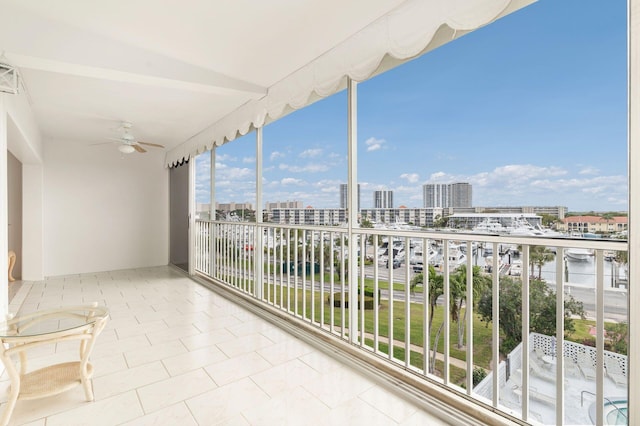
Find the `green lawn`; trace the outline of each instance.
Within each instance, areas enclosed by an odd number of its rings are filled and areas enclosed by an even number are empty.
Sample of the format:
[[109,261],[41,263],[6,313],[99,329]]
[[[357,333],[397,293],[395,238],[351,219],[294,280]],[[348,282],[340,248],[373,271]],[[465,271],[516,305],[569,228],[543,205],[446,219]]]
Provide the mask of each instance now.
[[[272,284],[269,290],[265,284],[264,294],[270,302],[278,306],[283,306],[309,320],[313,316],[314,322],[321,322],[321,309],[323,313],[323,323],[329,325],[331,321],[330,296],[327,292],[322,299],[319,291],[315,291],[312,295],[311,290],[296,289],[283,287],[281,300],[281,286]],[[491,329],[476,316],[474,316],[474,364],[489,370],[491,357],[491,345],[486,343],[491,341]],[[406,318],[405,309],[405,303],[396,301],[393,305],[393,325],[394,353],[398,350],[404,351]],[[410,341],[412,345],[423,347],[423,304],[411,303],[409,313]],[[389,338],[389,305],[388,300],[383,300],[379,307],[378,330],[379,337]],[[457,349],[458,328],[456,323],[452,321],[450,325],[450,356],[466,362],[466,349]],[[443,321],[444,309],[440,306],[435,309],[432,329],[430,335],[431,348],[435,337],[436,333]],[[372,336],[374,331],[374,310],[365,310],[364,316],[365,332]],[[333,326],[339,329],[342,324],[342,310],[337,306],[334,310]],[[411,364],[419,368],[423,366],[421,356],[416,360],[412,354]],[[444,349],[444,335],[441,334],[438,344],[438,352],[442,353]],[[348,327],[349,317],[349,308],[344,308],[345,323]],[[380,344],[379,350],[388,354],[388,348]],[[357,318],[361,319],[361,311]],[[297,295],[297,310],[296,307],[296,293]]]

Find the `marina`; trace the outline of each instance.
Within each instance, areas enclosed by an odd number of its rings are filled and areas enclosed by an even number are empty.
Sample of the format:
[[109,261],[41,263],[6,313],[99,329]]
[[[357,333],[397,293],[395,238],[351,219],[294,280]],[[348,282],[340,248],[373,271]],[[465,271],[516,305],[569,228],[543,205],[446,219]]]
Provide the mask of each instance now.
[[[437,272],[441,273],[443,268],[443,256],[442,243],[437,240],[427,240],[428,247],[422,247],[425,240],[410,239],[408,252],[406,251],[404,239],[396,238],[392,244],[393,259],[389,264],[389,251],[386,239],[378,249],[377,264],[384,269],[390,264],[398,271],[394,273],[394,281],[401,283],[404,279],[404,265],[408,260],[410,275],[424,272],[424,263],[434,266]],[[593,249],[567,248],[564,252],[564,263],[562,281],[565,289],[577,288],[596,289],[596,264]],[[604,252],[603,275],[605,289],[624,291],[628,290],[628,265],[615,260],[615,252]],[[517,245],[498,245],[499,271],[500,276],[521,277],[525,268]],[[541,265],[532,264],[528,265],[529,274],[533,278],[541,278],[550,286],[555,288],[557,283],[557,260],[554,247],[548,247],[553,254],[550,260]],[[494,255],[492,245],[472,242],[472,265],[481,267],[487,274],[492,272]],[[449,240],[449,267],[452,271],[467,263],[467,242],[455,243]],[[370,259],[374,259],[374,247],[367,247],[367,254]],[[593,296],[584,295],[585,302],[592,303]],[[367,267],[367,274],[371,275],[372,269]]]

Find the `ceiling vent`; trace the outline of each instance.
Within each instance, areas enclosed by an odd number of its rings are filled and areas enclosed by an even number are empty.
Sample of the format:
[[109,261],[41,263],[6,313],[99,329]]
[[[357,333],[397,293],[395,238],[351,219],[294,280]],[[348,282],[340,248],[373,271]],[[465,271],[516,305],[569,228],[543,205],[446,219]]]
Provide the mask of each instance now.
[[0,62],[0,92],[14,94],[18,94],[18,71],[16,68],[1,61]]

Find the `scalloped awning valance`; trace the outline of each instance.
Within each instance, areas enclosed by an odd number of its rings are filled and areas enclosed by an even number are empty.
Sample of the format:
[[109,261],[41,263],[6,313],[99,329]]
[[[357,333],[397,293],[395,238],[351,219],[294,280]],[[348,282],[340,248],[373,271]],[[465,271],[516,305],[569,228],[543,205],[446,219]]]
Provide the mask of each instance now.
[[266,95],[260,99],[249,101],[198,134],[167,153],[166,166],[171,166],[212,148],[214,144],[219,146],[281,117],[294,110],[302,108],[321,98],[329,96],[345,88],[348,77],[360,82],[447,43],[467,33],[490,23],[536,1],[534,0],[409,0],[390,13],[376,20],[349,38],[269,88]]

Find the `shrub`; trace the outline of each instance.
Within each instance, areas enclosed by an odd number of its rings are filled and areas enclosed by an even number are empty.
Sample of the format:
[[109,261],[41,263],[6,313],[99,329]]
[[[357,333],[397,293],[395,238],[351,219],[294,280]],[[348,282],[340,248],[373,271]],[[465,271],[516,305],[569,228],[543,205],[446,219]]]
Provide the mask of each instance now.
[[[374,309],[374,298],[365,294],[364,301],[364,310],[370,310]],[[339,291],[334,294],[334,304],[333,302],[334,307],[341,308],[342,306],[342,295]],[[344,308],[349,308],[349,295],[345,292]],[[327,296],[327,303],[331,304],[331,296]],[[358,309],[360,309],[360,299],[357,302]]]
[[479,367],[475,367],[473,371],[473,385],[474,387],[478,385],[487,375],[487,373],[483,368]]

